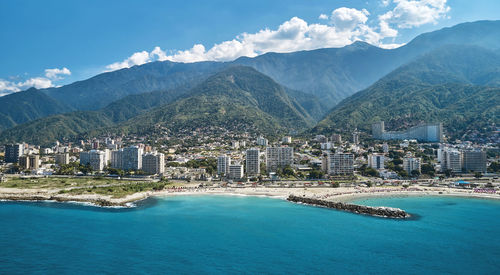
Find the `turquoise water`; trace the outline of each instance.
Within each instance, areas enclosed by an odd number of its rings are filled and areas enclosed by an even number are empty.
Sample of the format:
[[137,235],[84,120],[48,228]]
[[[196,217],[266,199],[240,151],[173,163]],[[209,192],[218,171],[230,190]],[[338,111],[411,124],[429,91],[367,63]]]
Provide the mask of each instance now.
[[143,202],[137,209],[101,209],[92,207],[58,203],[0,202],[0,274],[52,273],[57,274],[105,273],[109,274],[140,273],[195,274],[204,273],[305,274],[500,274],[500,202],[489,200],[433,197],[423,198],[396,198],[363,200],[366,204],[399,207],[419,216],[411,221],[390,220],[295,204],[268,198],[205,196],[183,197],[152,199]]

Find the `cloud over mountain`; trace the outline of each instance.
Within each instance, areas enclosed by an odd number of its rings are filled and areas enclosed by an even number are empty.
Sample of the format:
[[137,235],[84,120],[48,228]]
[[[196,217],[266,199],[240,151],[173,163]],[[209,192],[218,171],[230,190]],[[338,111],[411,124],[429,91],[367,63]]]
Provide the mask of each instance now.
[[207,48],[202,44],[195,44],[192,48],[178,51],[168,54],[159,47],[155,47],[153,51],[149,52],[145,51],[137,52],[121,62],[116,62],[106,66],[106,70],[110,71],[142,64],[154,61],[162,61],[166,60],[186,63],[204,61],[230,61],[242,56],[252,57],[269,52],[278,52],[282,53],[331,47],[341,47],[359,40],[384,48],[393,48],[403,45],[384,41],[384,39],[395,38],[398,34],[398,28],[411,28],[430,23],[434,23],[445,16],[450,9],[445,0],[387,0],[381,2],[382,6],[392,9],[370,20],[371,15],[368,10],[342,7],[336,9],[329,15],[323,14],[319,15],[319,20],[327,20],[327,24],[309,23],[298,17],[293,17],[289,20],[284,22],[275,30],[266,28],[254,33],[243,33],[230,40],[219,43]]

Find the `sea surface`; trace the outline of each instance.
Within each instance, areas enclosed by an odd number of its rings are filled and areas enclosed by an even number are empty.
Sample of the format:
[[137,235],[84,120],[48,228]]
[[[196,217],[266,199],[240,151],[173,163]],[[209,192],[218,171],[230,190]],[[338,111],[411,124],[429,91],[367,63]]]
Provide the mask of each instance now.
[[0,274],[139,274],[384,274],[500,274],[500,202],[494,200],[440,197],[379,198],[356,201],[367,205],[400,207],[415,215],[412,220],[393,220],[359,215],[333,210],[290,203],[286,201],[268,198],[224,196],[180,196],[176,197],[148,199],[133,209],[106,209],[73,204],[48,202],[0,202]]

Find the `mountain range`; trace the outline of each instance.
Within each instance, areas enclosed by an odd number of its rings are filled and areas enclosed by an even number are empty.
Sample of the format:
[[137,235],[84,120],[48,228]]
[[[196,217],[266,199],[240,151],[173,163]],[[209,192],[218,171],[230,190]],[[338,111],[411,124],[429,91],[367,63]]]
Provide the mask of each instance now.
[[[385,119],[389,126],[397,127],[426,120],[440,120],[448,124],[451,119],[461,118],[462,125],[449,130],[453,134],[463,134],[470,122],[493,115],[492,119],[481,120],[498,124],[498,107],[494,106],[483,111],[477,110],[489,102],[478,100],[489,95],[495,97],[499,83],[498,57],[500,46],[500,21],[479,21],[459,25],[420,35],[404,46],[390,50],[382,49],[363,42],[357,42],[346,47],[287,53],[269,53],[253,58],[243,57],[231,62],[201,62],[193,63],[155,62],[102,74],[61,87],[38,90],[32,89],[0,97],[0,106],[8,106],[0,110],[0,141],[25,141],[39,143],[65,138],[85,137],[101,131],[130,132],[144,131],[155,125],[175,129],[204,126],[238,128],[244,127],[267,133],[293,131],[317,133],[325,133],[351,127],[366,129],[371,121]],[[474,101],[474,107],[463,107]]]

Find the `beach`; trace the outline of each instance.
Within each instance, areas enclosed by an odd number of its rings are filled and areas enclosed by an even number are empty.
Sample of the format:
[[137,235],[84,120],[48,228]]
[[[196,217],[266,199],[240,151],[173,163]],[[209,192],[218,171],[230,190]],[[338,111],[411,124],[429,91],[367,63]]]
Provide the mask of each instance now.
[[62,202],[79,202],[92,204],[98,206],[129,206],[137,201],[152,197],[184,196],[191,195],[215,195],[238,196],[260,196],[281,199],[285,199],[291,195],[325,200],[337,202],[347,202],[365,198],[395,196],[393,197],[416,196],[449,196],[494,199],[500,199],[500,194],[494,190],[472,189],[464,189],[445,187],[434,187],[414,185],[406,188],[401,186],[359,187],[268,187],[264,186],[240,187],[200,187],[196,184],[187,184],[180,187],[168,187],[163,190],[157,191],[152,191],[138,192],[121,197],[93,193],[83,194],[73,194],[61,192],[61,189],[53,188],[0,188],[0,200],[18,200],[33,201],[48,200]]

